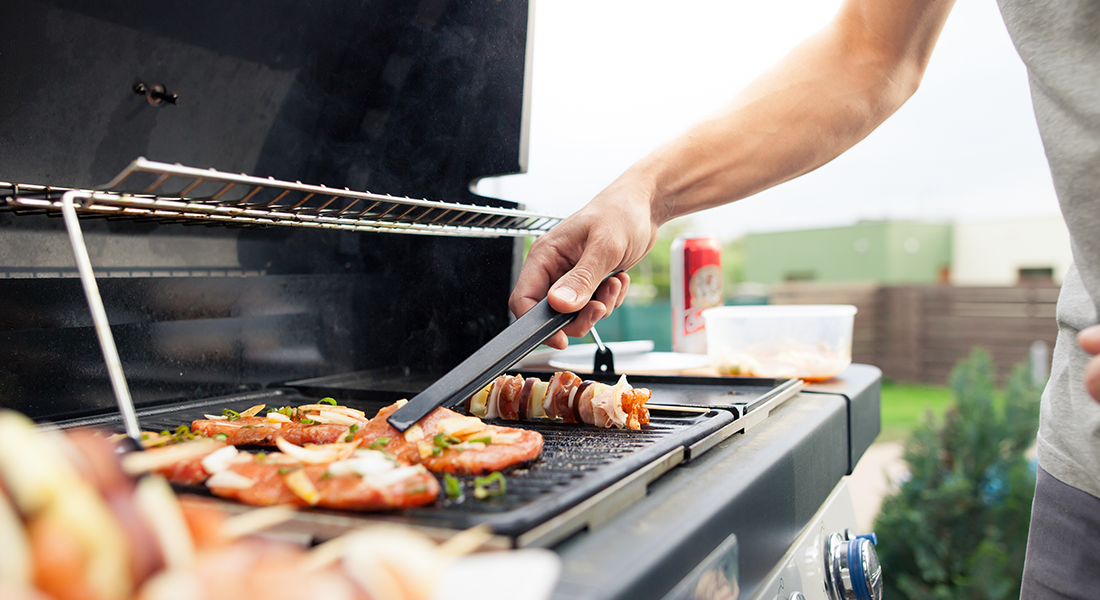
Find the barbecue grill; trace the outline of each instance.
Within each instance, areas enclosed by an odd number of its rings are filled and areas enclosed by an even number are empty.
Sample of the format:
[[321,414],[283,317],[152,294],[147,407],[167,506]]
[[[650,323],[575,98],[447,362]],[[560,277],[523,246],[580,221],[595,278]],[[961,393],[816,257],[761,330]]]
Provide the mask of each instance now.
[[[546,232],[559,218],[470,192],[477,178],[525,170],[531,73],[532,7],[522,1],[307,2],[80,2],[7,2],[0,10],[7,31],[0,41],[0,140],[0,405],[64,427],[95,426],[124,430],[116,397],[129,394],[142,429],[173,428],[215,408],[297,404],[328,395],[367,411],[418,393],[508,325],[507,299],[522,257],[523,239]],[[835,383],[803,389],[798,381],[668,376],[631,378],[667,405],[641,433],[550,423],[523,423],[546,436],[544,457],[508,474],[509,494],[490,502],[440,500],[434,507],[376,515],[306,510],[280,532],[313,543],[374,520],[398,521],[443,537],[480,522],[492,526],[495,545],[552,547],[566,564],[556,595],[562,598],[693,598],[701,582],[719,576],[749,597],[838,597],[855,579],[868,545],[844,530],[855,525],[843,480],[878,432],[879,371],[856,364]],[[96,289],[83,289],[74,250],[95,275]],[[101,347],[95,330],[108,320],[117,351]],[[87,309],[97,296],[105,311],[97,317]],[[819,555],[808,571],[806,552]]]

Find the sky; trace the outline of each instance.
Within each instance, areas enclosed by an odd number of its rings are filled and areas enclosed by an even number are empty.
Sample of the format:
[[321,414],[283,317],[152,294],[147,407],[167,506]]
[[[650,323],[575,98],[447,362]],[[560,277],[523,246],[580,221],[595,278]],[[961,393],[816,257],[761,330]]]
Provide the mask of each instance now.
[[[528,173],[481,180],[477,192],[519,202],[534,210],[564,217],[576,211],[640,157],[730,101],[747,84],[830,19],[841,3],[835,0],[537,0],[535,19]],[[820,169],[753,197],[691,217],[690,231],[727,240],[749,233],[851,225],[861,220],[910,219],[938,222],[975,222],[1054,217],[1060,215],[1032,109],[1026,71],[1009,38],[994,0],[957,0],[918,91],[897,113],[854,148]]]

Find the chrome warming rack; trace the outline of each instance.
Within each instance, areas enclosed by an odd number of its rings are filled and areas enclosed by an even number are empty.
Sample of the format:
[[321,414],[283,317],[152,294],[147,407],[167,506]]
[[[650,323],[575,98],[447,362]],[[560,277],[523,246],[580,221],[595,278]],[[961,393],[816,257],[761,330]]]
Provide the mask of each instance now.
[[356,231],[468,237],[535,236],[543,234],[560,221],[558,217],[520,210],[420,199],[306,184],[156,162],[139,157],[100,190],[80,190],[28,184],[0,183],[0,200],[10,209],[18,211],[58,211],[62,209],[61,197],[68,192],[78,192],[73,201],[78,214],[172,222],[200,222],[242,226],[296,226]]
[[20,213],[62,212],[80,277],[127,435],[136,441],[140,440],[141,432],[81,230],[78,215],[162,221],[168,223],[199,222],[232,226],[293,226],[354,231],[466,237],[539,236],[558,223],[561,218],[520,210],[419,199],[313,185],[157,162],[138,157],[102,189],[95,190],[0,182],[0,207]]

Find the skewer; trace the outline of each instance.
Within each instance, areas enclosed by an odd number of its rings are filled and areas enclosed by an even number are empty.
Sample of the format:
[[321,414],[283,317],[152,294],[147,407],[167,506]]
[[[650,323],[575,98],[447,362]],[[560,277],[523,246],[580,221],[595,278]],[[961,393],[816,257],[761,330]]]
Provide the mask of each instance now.
[[62,212],[70,240],[81,281],[90,310],[95,329],[107,367],[108,374],[127,434],[132,440],[139,441],[141,437],[141,432],[136,416],[133,403],[94,274],[75,208],[74,198],[90,199],[92,195],[86,192],[68,191],[62,197]]

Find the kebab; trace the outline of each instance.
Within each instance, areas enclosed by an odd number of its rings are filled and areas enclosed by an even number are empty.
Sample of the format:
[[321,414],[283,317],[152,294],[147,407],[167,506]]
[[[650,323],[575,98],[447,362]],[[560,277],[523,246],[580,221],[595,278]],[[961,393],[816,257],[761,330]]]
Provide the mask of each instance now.
[[606,428],[628,428],[636,431],[649,422],[649,412],[645,405],[652,395],[649,389],[631,387],[623,374],[615,385],[609,385],[594,381],[583,381],[573,372],[557,372],[546,382],[534,377],[524,379],[521,375],[501,376],[477,393],[469,400],[468,409],[471,414],[483,418],[500,418],[506,420],[559,419],[567,423],[584,423]]

